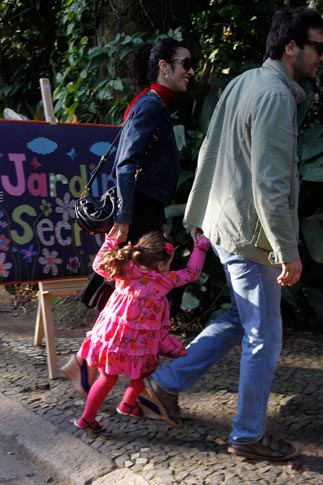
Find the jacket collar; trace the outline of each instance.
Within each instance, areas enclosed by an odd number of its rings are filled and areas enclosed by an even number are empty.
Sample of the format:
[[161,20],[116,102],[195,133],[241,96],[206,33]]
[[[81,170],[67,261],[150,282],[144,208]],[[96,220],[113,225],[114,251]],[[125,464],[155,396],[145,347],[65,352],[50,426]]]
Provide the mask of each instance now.
[[297,104],[298,103],[302,102],[306,97],[305,91],[303,89],[298,83],[291,78],[286,68],[280,60],[276,60],[269,58],[263,63],[263,68],[271,69],[276,72],[283,81],[288,87],[294,96]]

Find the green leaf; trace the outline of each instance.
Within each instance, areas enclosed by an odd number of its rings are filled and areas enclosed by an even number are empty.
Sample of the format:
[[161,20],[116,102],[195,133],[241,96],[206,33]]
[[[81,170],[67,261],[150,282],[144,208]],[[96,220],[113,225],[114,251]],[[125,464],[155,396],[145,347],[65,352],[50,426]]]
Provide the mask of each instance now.
[[184,215],[186,204],[176,204],[168,206],[165,209],[166,218],[169,219],[171,219],[175,217],[179,217]]
[[307,79],[300,82],[300,83],[306,94],[306,96],[305,100],[298,104],[297,107],[297,123],[299,127],[303,123],[310,106],[313,95],[313,91],[312,82]]
[[289,287],[285,286],[282,287],[282,298],[293,307],[298,308],[301,300],[300,296],[301,294],[301,284],[302,283],[298,282],[294,285]]
[[199,305],[199,300],[191,293],[187,290],[186,290],[183,295],[182,299],[181,308],[185,310],[189,309],[193,309],[198,307]]
[[301,227],[306,247],[311,257],[315,262],[319,263],[323,263],[323,213],[317,213],[310,216],[301,218]]
[[212,89],[205,99],[202,107],[199,119],[199,125],[203,133],[206,133],[215,107],[217,103],[218,99],[218,90],[216,89]]
[[184,125],[177,125],[173,127],[176,141],[177,148],[180,152],[186,144],[185,131]]
[[182,184],[186,184],[187,181],[193,180],[194,176],[194,173],[191,171],[183,171],[181,172],[180,172],[177,185],[177,189],[179,189],[180,188]]
[[304,132],[300,133],[298,140],[298,145],[299,157],[302,161],[310,159],[318,155],[323,152],[323,138],[320,137],[323,135],[323,124],[311,124]]
[[303,291],[305,296],[308,301],[309,304],[314,310],[318,315],[323,316],[323,295],[321,291],[317,288],[309,286],[308,286],[303,289]]
[[165,214],[170,234],[172,232],[173,226],[173,219],[177,217],[183,217],[185,210],[186,204],[173,204],[175,205],[167,206],[165,209]]
[[315,182],[323,182],[323,155],[321,156],[315,160],[310,162],[304,162],[299,165],[299,173],[303,180]]
[[122,91],[124,87],[124,86],[121,79],[116,79],[114,80],[113,80],[109,83],[112,88],[117,91]]
[[107,55],[107,51],[104,49],[100,47],[97,47],[89,49],[88,54],[89,59],[91,59],[95,58],[99,56],[99,57],[103,56],[106,57]]

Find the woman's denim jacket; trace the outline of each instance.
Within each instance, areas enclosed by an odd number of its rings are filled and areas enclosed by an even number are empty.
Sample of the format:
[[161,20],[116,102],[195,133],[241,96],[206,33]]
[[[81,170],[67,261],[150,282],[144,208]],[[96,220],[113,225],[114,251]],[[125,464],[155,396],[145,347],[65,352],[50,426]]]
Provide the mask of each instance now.
[[169,201],[177,182],[179,168],[177,148],[170,115],[161,98],[154,91],[150,91],[145,95],[139,98],[130,112],[122,131],[115,159],[113,174],[117,178],[118,206],[116,216],[116,221],[131,224],[132,218],[134,194],[135,189],[142,192],[166,205]]

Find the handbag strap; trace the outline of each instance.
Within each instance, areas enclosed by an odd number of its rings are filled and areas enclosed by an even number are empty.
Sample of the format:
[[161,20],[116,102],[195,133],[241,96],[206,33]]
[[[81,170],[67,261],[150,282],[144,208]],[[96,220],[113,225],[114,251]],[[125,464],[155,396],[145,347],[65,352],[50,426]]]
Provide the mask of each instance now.
[[[87,184],[85,185],[83,190],[81,194],[81,198],[87,195],[92,184],[97,175],[106,161],[113,148],[121,134],[121,132],[123,129],[125,125],[119,130],[119,131],[114,139],[111,144],[107,152],[101,157],[98,165],[92,173],[92,174]],[[159,128],[157,128],[155,133],[153,134],[152,139],[155,141],[159,140],[158,139],[158,134]],[[148,152],[146,152],[146,157],[148,157]],[[140,167],[141,171],[142,167]],[[151,144],[150,147],[148,148],[151,148]]]
[[92,173],[92,174],[88,182],[84,187],[81,197],[88,194],[90,188],[94,180],[102,168],[103,165],[106,161],[117,141],[120,136],[121,132],[123,128],[121,128],[113,140],[109,148],[106,153],[102,156],[101,157],[98,165]]

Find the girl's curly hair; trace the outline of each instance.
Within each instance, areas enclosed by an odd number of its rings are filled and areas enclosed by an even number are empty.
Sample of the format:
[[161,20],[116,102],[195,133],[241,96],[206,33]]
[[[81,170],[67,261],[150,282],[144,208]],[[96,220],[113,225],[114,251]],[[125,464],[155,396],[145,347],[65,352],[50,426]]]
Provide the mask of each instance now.
[[131,262],[135,263],[138,266],[143,266],[153,270],[157,270],[158,263],[161,262],[167,263],[170,259],[174,251],[174,247],[170,241],[166,239],[162,233],[158,231],[151,231],[140,238],[137,244],[127,243],[125,246],[117,248],[110,248],[105,254],[98,268],[107,270],[112,278],[126,275],[126,266]]

